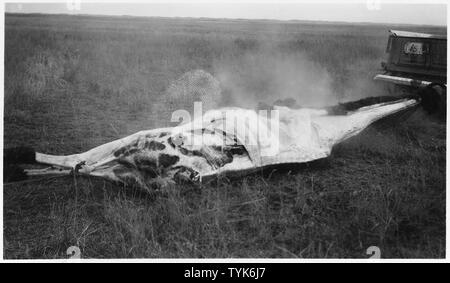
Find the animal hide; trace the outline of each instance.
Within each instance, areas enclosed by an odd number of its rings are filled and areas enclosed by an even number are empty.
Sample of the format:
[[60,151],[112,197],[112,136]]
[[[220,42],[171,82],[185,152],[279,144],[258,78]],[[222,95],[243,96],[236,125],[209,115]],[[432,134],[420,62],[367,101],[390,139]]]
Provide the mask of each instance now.
[[[382,118],[413,107],[418,104],[418,100],[411,98],[396,99],[390,98],[380,103],[346,104],[343,108],[313,109],[302,108],[294,109],[284,106],[275,106],[268,111],[260,111],[237,108],[225,108],[207,112],[200,118],[186,124],[170,128],[164,128],[142,131],[121,139],[97,147],[83,153],[64,156],[59,156],[35,153],[35,162],[55,166],[44,170],[26,170],[27,175],[38,175],[44,173],[55,173],[55,167],[62,173],[68,172],[101,177],[114,181],[125,183],[136,183],[140,186],[147,189],[176,182],[200,182],[206,178],[224,173],[247,173],[269,165],[292,163],[303,163],[329,156],[333,146],[359,133],[372,123]],[[6,151],[5,158],[9,155]]]

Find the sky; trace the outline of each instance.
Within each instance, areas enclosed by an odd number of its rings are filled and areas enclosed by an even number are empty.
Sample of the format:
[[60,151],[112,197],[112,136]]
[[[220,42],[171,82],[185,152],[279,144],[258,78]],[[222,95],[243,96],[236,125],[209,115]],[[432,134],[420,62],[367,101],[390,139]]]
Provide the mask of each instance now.
[[219,18],[262,19],[292,20],[335,21],[404,24],[437,25],[445,26],[447,22],[447,8],[445,4],[429,4],[407,1],[394,3],[383,0],[367,0],[363,1],[331,2],[314,3],[312,2],[294,3],[290,1],[282,3],[277,3],[265,1],[259,3],[251,2],[244,3],[235,1],[207,3],[203,1],[195,3],[184,1],[180,3],[99,3],[87,3],[82,0],[73,0],[57,3],[6,3],[5,11],[15,13],[57,13],[80,14],[109,15],[149,16],[168,17],[196,17]]

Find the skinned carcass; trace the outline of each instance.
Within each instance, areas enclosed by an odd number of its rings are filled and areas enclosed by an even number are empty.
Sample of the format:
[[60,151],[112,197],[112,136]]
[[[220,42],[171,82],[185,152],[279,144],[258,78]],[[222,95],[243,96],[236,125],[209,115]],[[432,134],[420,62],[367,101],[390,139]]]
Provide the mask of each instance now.
[[28,169],[23,172],[28,176],[62,174],[75,174],[95,176],[122,183],[136,183],[142,188],[150,190],[158,186],[181,182],[201,182],[207,178],[224,173],[248,173],[269,165],[292,163],[303,163],[327,157],[335,145],[359,133],[374,122],[382,118],[413,108],[420,103],[420,99],[415,97],[398,98],[392,97],[380,97],[361,100],[323,109],[294,109],[284,106],[274,106],[260,111],[237,108],[225,108],[206,112],[203,116],[188,123],[175,127],[142,131],[97,147],[83,153],[63,156],[50,155],[36,152],[28,148],[18,148],[5,150],[5,166],[18,163],[37,163],[51,165],[44,169]]

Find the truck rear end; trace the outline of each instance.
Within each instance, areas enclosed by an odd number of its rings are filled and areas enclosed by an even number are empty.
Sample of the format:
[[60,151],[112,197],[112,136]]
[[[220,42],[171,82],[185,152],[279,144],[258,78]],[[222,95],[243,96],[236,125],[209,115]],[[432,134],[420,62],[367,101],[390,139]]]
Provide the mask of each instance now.
[[387,61],[381,63],[383,73],[376,75],[375,80],[394,84],[397,90],[409,93],[416,93],[420,95],[422,99],[422,103],[424,107],[428,106],[431,111],[445,111],[446,105],[447,64],[447,39],[446,35],[429,34],[405,31],[389,30],[390,33],[386,50],[387,56]]

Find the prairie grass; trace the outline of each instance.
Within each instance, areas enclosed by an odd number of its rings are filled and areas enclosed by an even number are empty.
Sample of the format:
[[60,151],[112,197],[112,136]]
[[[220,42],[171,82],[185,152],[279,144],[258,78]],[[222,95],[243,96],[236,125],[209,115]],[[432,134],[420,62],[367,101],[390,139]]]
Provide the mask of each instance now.
[[[122,187],[99,179],[67,177],[4,185],[4,258],[67,258],[66,249],[73,245],[80,247],[82,258],[171,258],[242,257],[365,258],[368,246],[380,246],[382,258],[440,258],[445,256],[445,186],[446,138],[445,125],[426,115],[419,108],[409,119],[397,121],[393,124],[371,127],[358,136],[336,147],[330,158],[307,164],[282,168],[270,168],[242,179],[221,178],[208,184],[175,186],[148,194],[133,187]],[[435,27],[331,24],[265,21],[31,15],[7,14],[5,18],[5,46],[4,147],[28,145],[39,151],[57,154],[76,153],[141,130],[170,124],[166,118],[155,114],[164,107],[164,99],[168,86],[187,71],[201,69],[213,74],[222,84],[222,105],[254,106],[259,101],[271,102],[289,95],[306,104],[322,104],[381,94],[385,90],[371,81],[384,56],[388,28],[445,33],[447,29]]]

